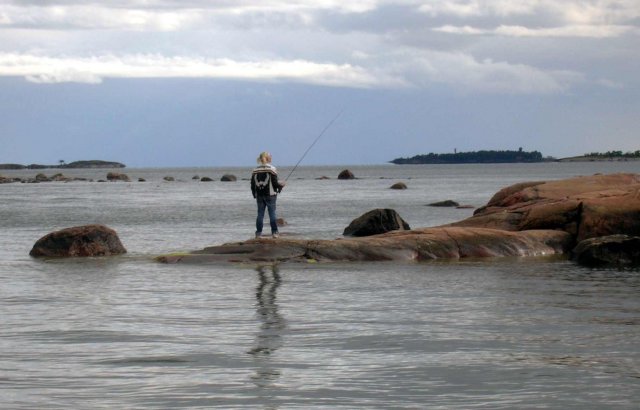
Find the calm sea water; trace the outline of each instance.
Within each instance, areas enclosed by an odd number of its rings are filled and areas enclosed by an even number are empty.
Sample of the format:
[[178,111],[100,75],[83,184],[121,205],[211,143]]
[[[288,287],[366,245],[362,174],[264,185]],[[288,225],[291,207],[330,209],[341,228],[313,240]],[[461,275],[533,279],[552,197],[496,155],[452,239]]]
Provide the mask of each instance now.
[[[86,182],[0,185],[0,396],[0,408],[14,409],[319,408],[582,408],[637,408],[640,401],[640,274],[636,271],[583,269],[562,258],[510,258],[398,264],[386,263],[323,264],[267,266],[164,265],[153,262],[154,255],[251,238],[253,234],[255,209],[246,179],[250,168],[202,169],[124,169],[134,181],[143,176],[148,182],[114,183]],[[516,182],[612,172],[640,172],[640,162],[567,164],[349,167],[359,179],[351,181],[335,180],[342,167],[302,167],[293,175],[278,202],[279,215],[289,221],[282,233],[311,238],[337,238],[352,219],[375,207],[395,208],[412,227],[434,226],[468,217],[473,210],[426,207],[429,202],[451,199],[466,205],[481,206],[499,189]],[[129,253],[120,257],[58,260],[34,260],[27,255],[35,240],[55,229],[98,222],[115,228]],[[107,170],[64,170],[65,175],[104,179]],[[197,182],[193,175],[219,178],[223,173],[237,174],[239,182]],[[34,176],[37,171],[2,171],[2,176]],[[401,180],[410,187],[404,191],[389,190],[389,186]],[[173,176],[177,182],[163,182],[163,176]]]

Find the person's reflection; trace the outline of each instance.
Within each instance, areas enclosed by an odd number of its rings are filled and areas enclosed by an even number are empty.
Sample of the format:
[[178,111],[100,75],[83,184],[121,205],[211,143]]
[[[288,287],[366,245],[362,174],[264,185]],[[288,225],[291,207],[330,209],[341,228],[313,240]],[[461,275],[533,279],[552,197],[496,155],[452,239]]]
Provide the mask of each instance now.
[[257,385],[262,387],[267,386],[280,376],[280,371],[274,367],[270,359],[271,355],[282,346],[282,336],[287,324],[278,311],[277,296],[277,291],[281,284],[281,278],[279,274],[277,265],[271,265],[269,266],[259,266],[257,270],[259,277],[259,283],[256,289],[256,308],[257,316],[260,321],[260,326],[259,331],[256,337],[256,346],[247,352],[259,360],[259,365],[256,370],[256,375],[251,377]]

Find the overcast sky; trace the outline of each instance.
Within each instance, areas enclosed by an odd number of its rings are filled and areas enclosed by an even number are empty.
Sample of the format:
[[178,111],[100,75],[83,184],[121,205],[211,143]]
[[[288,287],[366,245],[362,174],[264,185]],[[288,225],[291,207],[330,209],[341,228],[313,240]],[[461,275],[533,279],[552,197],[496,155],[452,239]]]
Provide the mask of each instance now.
[[308,155],[303,164],[374,164],[416,154],[491,149],[539,150],[546,156],[564,157],[595,151],[640,149],[640,0],[218,0],[115,0],[96,2],[77,0],[0,0],[0,163],[56,163],[60,160],[103,159],[123,162],[129,166],[252,166],[260,150],[272,151],[276,165],[293,165],[332,119],[343,112]]

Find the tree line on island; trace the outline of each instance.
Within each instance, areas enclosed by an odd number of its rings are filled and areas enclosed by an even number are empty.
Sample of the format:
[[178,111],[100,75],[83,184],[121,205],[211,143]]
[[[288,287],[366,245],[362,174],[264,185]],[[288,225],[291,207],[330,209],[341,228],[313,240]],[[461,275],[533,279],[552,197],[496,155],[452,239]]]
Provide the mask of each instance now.
[[592,158],[603,158],[607,159],[612,158],[622,158],[635,159],[640,158],[640,150],[635,151],[630,151],[626,152],[618,151],[609,151],[602,153],[594,152],[586,154],[585,153],[585,157]]
[[542,154],[538,151],[524,151],[521,147],[518,151],[510,150],[484,150],[468,152],[460,152],[437,154],[433,153],[418,155],[408,158],[397,158],[389,162],[396,164],[454,164],[477,163],[525,163],[542,162],[544,158]]
[[619,160],[623,161],[628,160],[640,160],[640,150],[624,152],[620,151],[594,152],[585,154],[580,156],[558,159],[550,156],[545,157],[538,151],[524,151],[521,147],[517,151],[513,150],[485,150],[465,152],[443,153],[439,154],[433,153],[417,155],[406,158],[397,158],[389,162],[396,164],[469,164],[484,163],[488,164],[495,163],[532,163],[558,161],[586,161]]

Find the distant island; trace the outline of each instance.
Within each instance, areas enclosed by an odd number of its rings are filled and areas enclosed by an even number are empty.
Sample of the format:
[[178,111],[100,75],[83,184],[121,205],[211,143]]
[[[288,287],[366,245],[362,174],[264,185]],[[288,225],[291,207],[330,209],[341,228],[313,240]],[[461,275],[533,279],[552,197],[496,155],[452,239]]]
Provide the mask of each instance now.
[[389,162],[396,164],[464,164],[487,163],[530,163],[541,162],[545,160],[540,152],[536,151],[523,151],[521,147],[518,151],[510,150],[499,151],[493,150],[486,150],[467,152],[459,152],[439,154],[433,153],[418,155],[408,158],[397,158]]
[[77,161],[69,163],[65,163],[62,159],[57,165],[47,165],[33,164],[29,165],[13,164],[0,164],[0,169],[10,170],[31,169],[84,169],[91,168],[95,169],[106,168],[125,168],[126,165],[116,162],[97,160],[87,160]]

